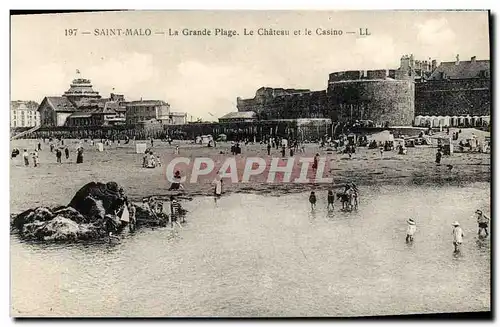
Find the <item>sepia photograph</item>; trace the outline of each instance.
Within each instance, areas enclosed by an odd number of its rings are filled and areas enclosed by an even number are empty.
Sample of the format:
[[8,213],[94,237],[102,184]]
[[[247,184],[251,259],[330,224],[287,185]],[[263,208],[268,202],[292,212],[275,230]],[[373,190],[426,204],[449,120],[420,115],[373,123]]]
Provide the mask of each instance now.
[[491,195],[492,17],[489,10],[130,10],[118,11],[42,12],[10,11],[10,146],[9,153],[10,237],[10,316],[14,318],[360,318],[466,318],[492,319]]

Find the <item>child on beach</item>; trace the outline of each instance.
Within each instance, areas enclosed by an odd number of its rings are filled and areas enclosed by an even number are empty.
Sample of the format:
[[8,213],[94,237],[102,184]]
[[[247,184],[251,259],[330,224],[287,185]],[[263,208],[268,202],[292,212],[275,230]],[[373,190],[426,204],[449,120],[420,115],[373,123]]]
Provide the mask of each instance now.
[[329,190],[328,193],[328,198],[327,196],[328,202],[327,209],[330,209],[330,206],[333,211],[334,207],[334,200],[335,198],[332,190]]
[[316,192],[312,191],[309,197],[309,201],[311,205],[311,209],[315,209],[316,203],[316,198],[315,193]]
[[409,218],[407,222],[408,224],[406,236],[406,243],[413,242],[413,238],[414,234],[416,231],[416,225],[413,219]]
[[32,156],[34,167],[38,167],[39,165],[39,159],[38,152],[36,149],[32,154]]

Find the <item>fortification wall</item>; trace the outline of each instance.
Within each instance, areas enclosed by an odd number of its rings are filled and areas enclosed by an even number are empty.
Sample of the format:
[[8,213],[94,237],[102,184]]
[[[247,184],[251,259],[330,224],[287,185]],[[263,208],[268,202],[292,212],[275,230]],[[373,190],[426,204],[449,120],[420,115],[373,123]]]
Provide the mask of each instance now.
[[328,94],[330,106],[330,117],[335,121],[371,120],[377,125],[384,125],[387,123],[391,126],[410,126],[414,118],[415,109],[414,92],[414,82],[407,80],[358,80],[356,81],[351,81],[331,82],[329,85]]

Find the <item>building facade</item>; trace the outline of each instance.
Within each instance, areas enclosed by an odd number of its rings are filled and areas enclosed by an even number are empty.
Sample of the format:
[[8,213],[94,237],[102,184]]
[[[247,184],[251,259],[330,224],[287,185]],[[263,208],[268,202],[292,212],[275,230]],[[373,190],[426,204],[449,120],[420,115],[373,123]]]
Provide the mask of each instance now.
[[10,128],[27,127],[34,127],[40,125],[40,115],[38,111],[37,112],[38,105],[36,102],[30,101],[11,101],[10,108],[11,106],[10,119]]
[[416,92],[415,107],[416,115],[430,116],[465,116],[467,115],[480,117],[483,116],[489,116],[491,111],[491,69],[489,60],[477,60],[474,56],[468,61],[460,61],[458,55],[456,60],[452,62],[443,62],[435,69],[430,77],[425,81],[420,83],[416,83]]
[[90,80],[81,78],[77,78],[72,81],[69,88],[62,96],[46,97],[43,99],[38,109],[40,116],[42,126],[65,126],[68,119],[72,114],[88,112],[98,108],[101,101],[101,97],[98,92],[94,91]]
[[182,112],[170,112],[168,124],[176,125],[180,125],[187,124],[187,114]]
[[170,121],[170,105],[164,101],[160,100],[141,100],[139,101],[132,101],[126,103],[126,124],[131,125],[136,124],[140,122],[154,120],[161,122],[162,121]]

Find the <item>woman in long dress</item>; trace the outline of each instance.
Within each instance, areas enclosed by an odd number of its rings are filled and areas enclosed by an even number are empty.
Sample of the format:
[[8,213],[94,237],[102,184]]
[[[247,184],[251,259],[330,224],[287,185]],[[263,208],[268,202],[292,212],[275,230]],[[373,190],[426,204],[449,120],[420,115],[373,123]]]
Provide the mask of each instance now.
[[76,163],[79,164],[79,163],[83,163],[83,148],[81,147],[79,147],[77,151],[77,159]]
[[220,197],[222,193],[222,178],[221,180],[220,176],[216,176],[218,177],[214,180],[214,195]]

